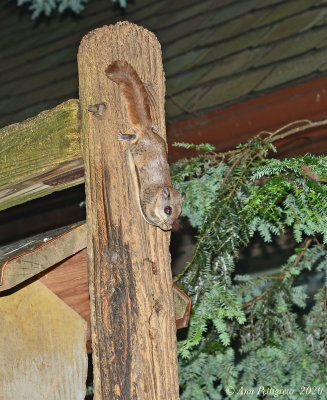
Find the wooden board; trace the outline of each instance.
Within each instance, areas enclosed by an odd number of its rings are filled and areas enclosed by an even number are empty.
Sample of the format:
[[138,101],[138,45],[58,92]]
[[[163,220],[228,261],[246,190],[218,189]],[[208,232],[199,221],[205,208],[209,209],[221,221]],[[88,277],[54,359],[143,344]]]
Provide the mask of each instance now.
[[79,100],[71,99],[50,110],[44,111],[37,116],[16,124],[10,125],[0,130],[0,211],[5,209],[68,187],[83,183],[84,169],[80,151],[79,114]]
[[69,228],[66,227],[62,229],[51,231],[48,237],[46,234],[36,236],[40,239],[32,239],[23,240],[20,245],[10,245],[0,250],[0,292],[7,290],[30,278],[78,252],[86,247],[86,224],[76,224]]
[[0,400],[83,400],[85,396],[87,369],[87,359],[85,342],[86,322],[40,282],[35,282],[10,295],[0,297]]
[[[87,249],[84,249],[66,260],[38,275],[41,282],[45,285],[68,305],[86,320],[87,324],[87,346],[88,352],[91,352],[92,345],[91,340],[90,304],[88,284],[87,261]],[[191,305],[190,298],[175,285],[173,285],[174,300],[175,310],[176,328],[179,329],[187,327],[189,322]]]
[[63,261],[54,267],[49,269],[38,275],[40,281],[82,317],[87,323],[87,340],[89,344],[88,347],[90,349],[91,336],[90,323],[90,305],[88,284],[87,261],[87,250],[83,248],[83,250]]
[[[87,349],[91,351],[90,304],[88,284],[86,237],[86,223],[79,223],[56,229],[20,241],[0,248],[0,272],[3,268],[4,285],[0,286],[0,292],[7,294],[9,290],[22,283],[33,278],[39,280],[68,305],[85,319],[87,323]],[[176,321],[176,328],[180,329],[188,325],[190,310],[190,298],[173,284]]]

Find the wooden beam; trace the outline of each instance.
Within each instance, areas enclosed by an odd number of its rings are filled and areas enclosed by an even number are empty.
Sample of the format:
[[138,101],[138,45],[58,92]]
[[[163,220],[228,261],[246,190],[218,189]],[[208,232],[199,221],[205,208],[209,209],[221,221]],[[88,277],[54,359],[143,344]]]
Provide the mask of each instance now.
[[[318,121],[327,117],[327,76],[272,93],[259,96],[254,99],[181,121],[167,126],[167,134],[170,145],[175,142],[201,143],[206,142],[214,144],[219,152],[235,148],[240,143],[244,143],[252,137],[262,131],[273,131],[291,122],[303,119],[308,119],[312,121]],[[327,153],[327,129],[315,129],[298,135],[294,135],[286,141],[282,141],[278,143],[280,157],[299,155],[309,152],[318,155]],[[183,157],[191,157],[197,152],[169,146],[169,161],[173,162]]]
[[[164,99],[165,89],[160,46],[154,35],[146,30],[129,23],[124,22],[92,31],[82,39],[78,54],[83,143],[84,143],[86,192],[88,230],[89,274],[95,399],[178,400],[178,383],[175,321],[169,248],[170,234],[146,223],[140,214],[137,197],[128,166],[126,149],[117,140],[117,133],[121,131],[130,132],[131,126],[117,88],[105,75],[105,68],[114,60],[126,60],[134,67],[151,92],[151,114],[161,133],[165,138]],[[88,106],[105,102],[108,111],[102,116],[88,112]]]
[[76,224],[69,229],[66,227],[49,232],[49,235],[38,235],[39,239],[24,239],[19,244],[15,243],[4,247],[0,249],[0,292],[10,289],[19,284],[49,268],[86,247],[86,224],[76,226]]
[[45,111],[33,118],[28,119],[21,123],[10,125],[0,130],[0,211],[8,208],[51,193],[60,190],[79,184],[83,182],[84,168],[80,148],[79,117],[79,101],[73,99],[65,102],[50,110]]

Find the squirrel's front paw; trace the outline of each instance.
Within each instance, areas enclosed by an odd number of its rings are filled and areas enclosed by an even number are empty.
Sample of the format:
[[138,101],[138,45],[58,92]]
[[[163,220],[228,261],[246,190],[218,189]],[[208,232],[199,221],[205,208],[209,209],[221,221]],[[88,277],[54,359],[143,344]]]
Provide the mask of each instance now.
[[132,140],[136,138],[136,135],[130,134],[124,134],[120,132],[117,135],[117,140],[120,141],[127,141]]

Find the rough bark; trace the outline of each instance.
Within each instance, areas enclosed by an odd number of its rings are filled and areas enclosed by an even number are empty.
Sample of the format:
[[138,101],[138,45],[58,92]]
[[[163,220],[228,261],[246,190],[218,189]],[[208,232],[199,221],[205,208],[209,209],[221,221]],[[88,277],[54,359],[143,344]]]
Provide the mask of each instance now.
[[[85,168],[88,232],[89,271],[95,399],[173,400],[178,398],[178,386],[176,344],[176,332],[169,250],[170,234],[148,224],[142,219],[127,160],[127,151],[125,145],[117,141],[117,132],[131,132],[130,121],[116,85],[108,80],[104,72],[109,63],[115,60],[126,60],[135,68],[149,93],[153,123],[159,126],[159,131],[165,139],[164,100],[165,88],[160,45],[154,35],[146,30],[129,23],[125,22],[93,31],[83,38],[78,54],[83,145]],[[106,112],[101,116],[87,111],[89,106],[105,102]]]

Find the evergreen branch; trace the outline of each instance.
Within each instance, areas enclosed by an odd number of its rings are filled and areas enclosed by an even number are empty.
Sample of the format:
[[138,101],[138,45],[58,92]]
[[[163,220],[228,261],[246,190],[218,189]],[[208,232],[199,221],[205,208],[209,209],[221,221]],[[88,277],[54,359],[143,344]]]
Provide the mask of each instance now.
[[[186,160],[177,163],[173,168],[173,180],[176,187],[187,193],[183,213],[198,230],[197,244],[191,260],[178,278],[184,289],[192,298],[192,315],[187,337],[178,348],[182,356],[180,374],[182,390],[181,400],[193,400],[233,398],[226,389],[244,381],[249,388],[255,388],[261,382],[270,387],[288,387],[297,389],[302,385],[314,386],[325,385],[324,379],[327,363],[327,203],[327,156],[316,157],[309,155],[282,160],[266,159],[267,151],[273,147],[271,143],[313,127],[327,125],[327,120],[314,123],[307,121],[298,121],[294,124],[289,124],[273,133],[262,132],[249,142],[232,151],[218,154],[208,152],[192,159],[188,164]],[[256,230],[267,241],[271,241],[273,236],[286,231],[292,232],[295,240],[302,243],[288,260],[277,275],[255,278],[244,275],[233,276],[234,266],[239,254],[239,247],[248,245]],[[314,306],[307,312],[306,278],[303,274],[313,272],[325,275],[325,287],[315,295]],[[293,305],[303,308],[304,322],[299,324]],[[234,347],[242,354],[242,359],[234,360]],[[297,393],[289,400],[297,400]],[[204,369],[209,377],[204,379]],[[323,237],[323,244],[317,237]]]
[[[249,285],[241,288],[241,290],[237,292],[238,296],[242,295],[243,293],[247,292],[252,288],[255,286],[260,285],[262,283],[267,281],[267,277],[265,277],[260,279],[255,282],[253,282]],[[252,300],[251,303],[253,303]]]
[[302,124],[302,126],[305,125],[310,124],[311,122],[310,120],[305,119],[301,120],[293,121],[283,126],[272,133],[273,132],[267,131],[261,131],[259,134],[259,135],[266,134],[270,136],[280,134],[283,132],[289,132],[289,128],[294,126]]
[[[309,120],[300,120],[296,121],[286,125],[282,128],[270,134],[270,135],[267,139],[267,141],[271,142],[271,143],[285,138],[289,136],[315,128],[320,128],[326,126],[327,126],[327,120],[324,120],[313,122]],[[283,133],[284,129],[302,122],[303,122],[303,125],[299,127],[296,127],[287,131]]]
[[[280,140],[284,139],[295,134],[301,133],[311,129],[321,128],[327,125],[327,119],[319,121],[313,122],[309,120],[299,120],[289,123],[273,132],[267,131],[262,131],[253,138],[262,138],[263,133],[269,136],[261,140],[269,143],[273,143]],[[217,159],[226,159],[230,157],[230,156],[234,156],[242,152],[242,149],[238,148],[223,152],[219,152],[212,154],[211,158],[214,157]],[[301,126],[286,130],[291,127],[292,126],[302,124]]]
[[226,182],[234,169],[238,164],[240,164],[243,159],[244,158],[248,155],[249,151],[247,148],[240,157],[235,159],[235,160],[227,172],[222,183],[221,188],[222,189],[223,189],[226,183]]
[[303,250],[299,253],[293,265],[293,267],[296,267],[304,256],[304,255],[306,251],[309,247],[311,244],[313,240],[312,238],[306,238],[304,242]]
[[257,302],[262,299],[269,293],[274,290],[274,289],[278,283],[279,283],[284,279],[285,275],[285,273],[283,272],[276,277],[272,277],[272,278],[274,281],[274,282],[271,286],[264,290],[261,294],[257,296],[253,299],[246,303],[242,305],[242,308],[245,309],[249,307],[251,305]]
[[326,183],[327,181],[327,179],[320,178],[317,174],[313,173],[310,169],[305,163],[302,168],[302,169],[307,176],[312,179],[318,182],[321,182]]
[[[255,298],[244,304],[243,304],[242,308],[245,309],[247,308],[254,303],[255,303],[262,299],[269,293],[274,290],[274,289],[278,283],[282,282],[285,277],[286,277],[286,273],[282,272],[276,277],[272,277],[270,278],[274,280],[274,282],[271,286],[266,289],[259,295],[255,297]],[[293,264],[292,263],[292,268],[296,267],[304,256],[307,249],[308,249],[312,242],[312,238],[306,238],[304,242],[303,249],[297,256]]]
[[[241,175],[236,178],[235,182],[233,182],[233,186],[229,192],[224,202],[224,206],[219,210],[214,219],[210,222],[210,227],[214,227],[222,214],[228,206],[230,201],[234,195],[238,187],[240,182],[249,168],[257,157],[257,153],[251,157],[249,161],[246,165]],[[202,243],[205,241],[210,233],[210,229],[206,229],[206,231],[203,235],[205,224],[202,225],[200,232],[200,237],[198,241],[197,245],[194,251],[192,259],[187,265],[183,272],[177,277],[177,281],[184,276],[188,269],[192,266],[196,259],[201,248]],[[250,154],[248,150],[246,150],[244,155],[240,156],[233,164],[229,170],[227,174],[227,179],[224,178],[223,185],[225,185],[229,175],[234,168],[239,163]]]

